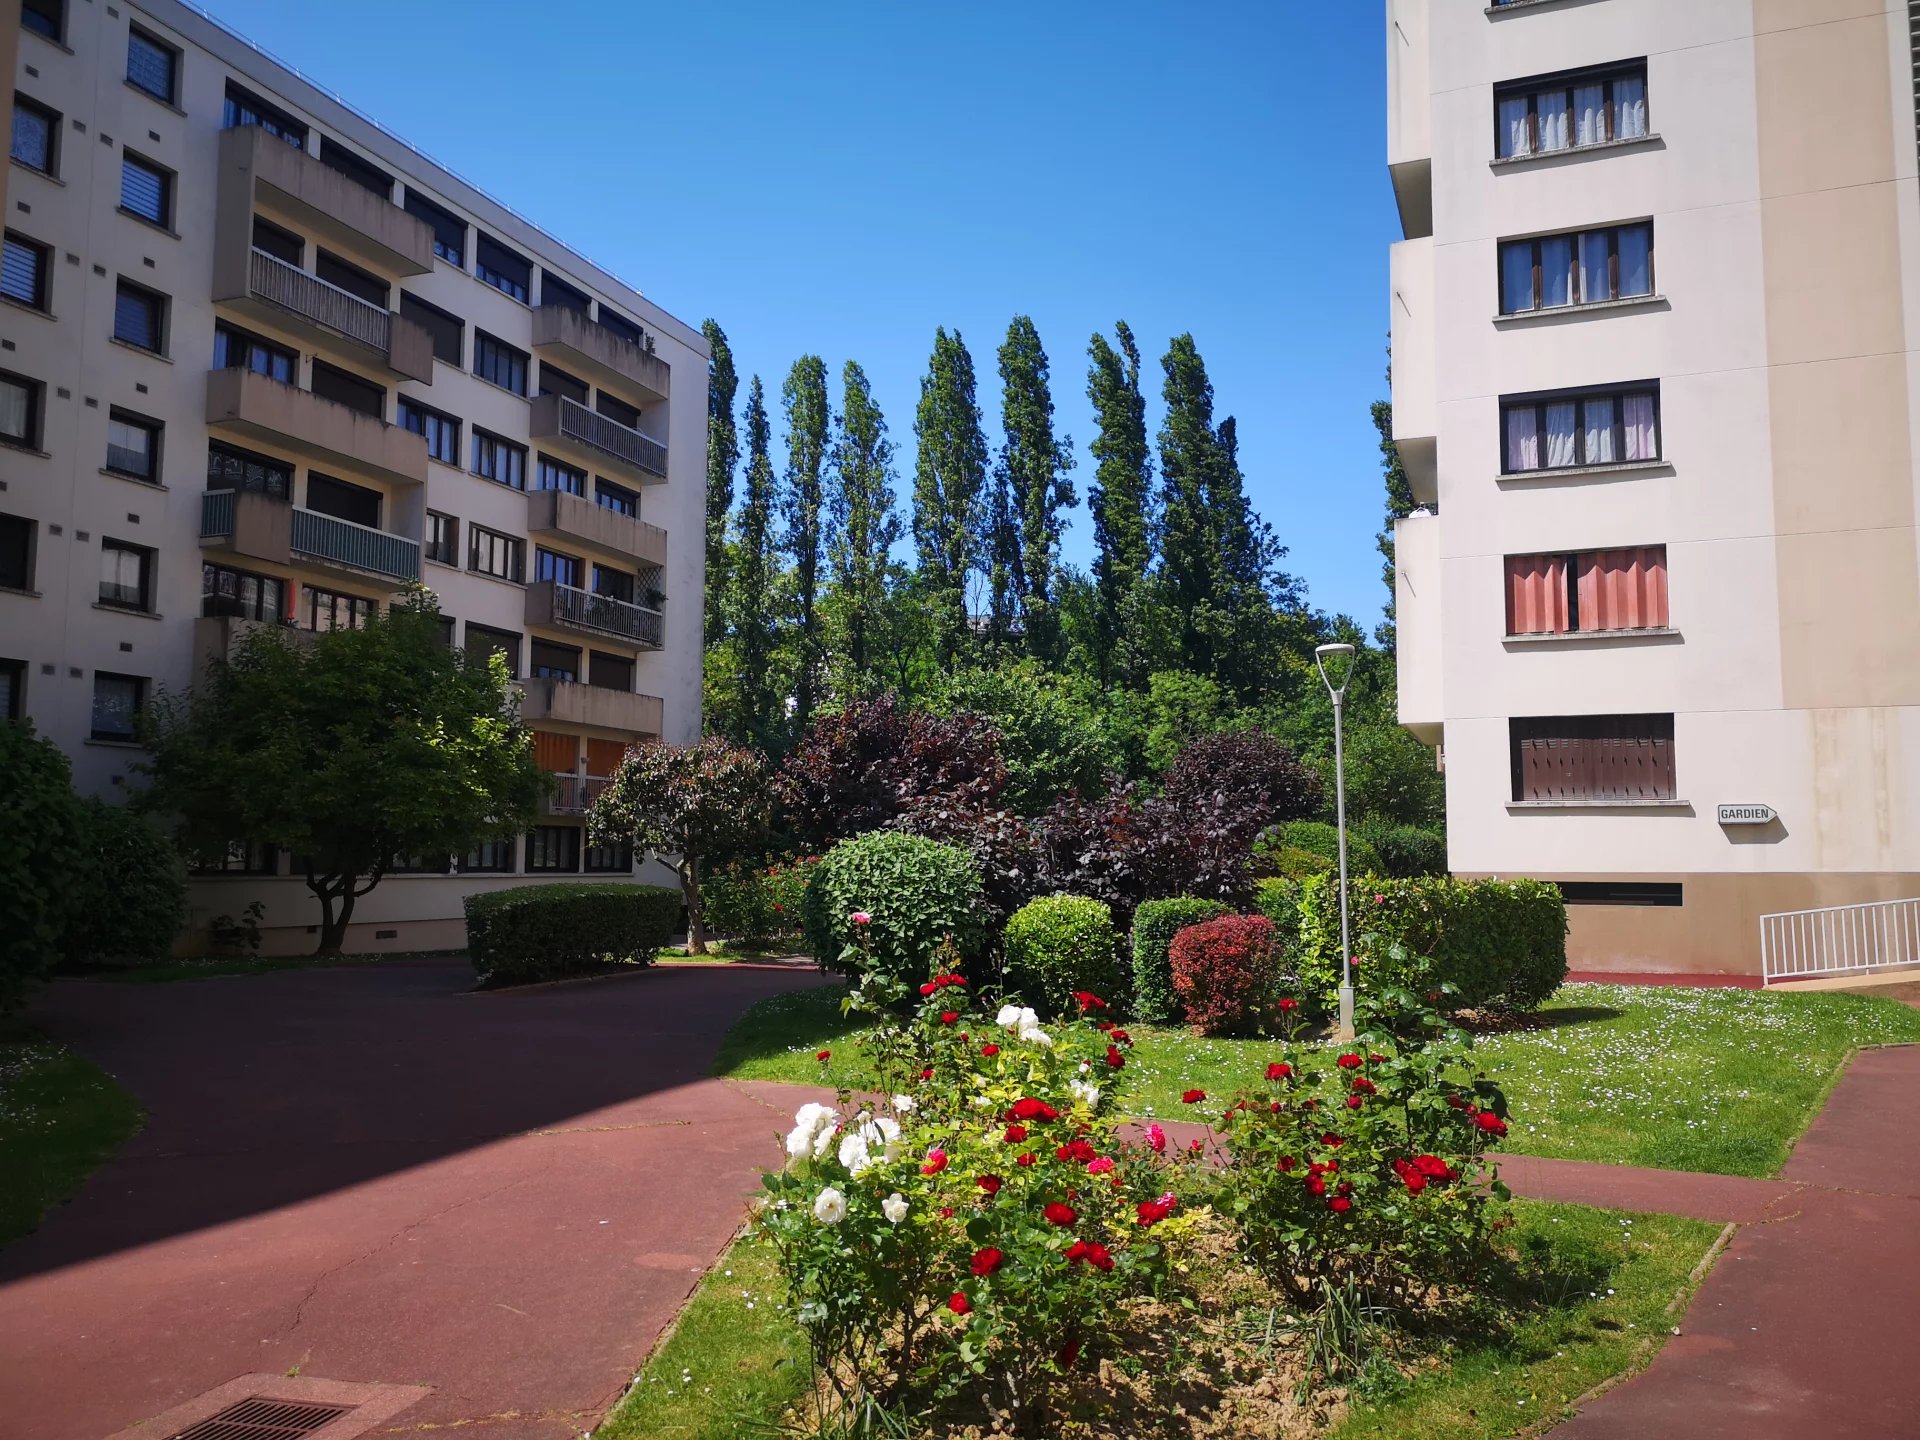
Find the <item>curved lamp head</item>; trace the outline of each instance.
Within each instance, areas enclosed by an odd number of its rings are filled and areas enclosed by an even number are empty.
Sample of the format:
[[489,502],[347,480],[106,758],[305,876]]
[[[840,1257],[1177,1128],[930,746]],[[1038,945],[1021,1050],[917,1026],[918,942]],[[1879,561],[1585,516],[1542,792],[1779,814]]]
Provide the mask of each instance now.
[[[1343,695],[1351,676],[1355,660],[1355,647],[1348,643],[1329,643],[1316,647],[1315,654],[1317,668],[1331,695],[1337,699]],[[1332,662],[1331,673],[1328,663]]]

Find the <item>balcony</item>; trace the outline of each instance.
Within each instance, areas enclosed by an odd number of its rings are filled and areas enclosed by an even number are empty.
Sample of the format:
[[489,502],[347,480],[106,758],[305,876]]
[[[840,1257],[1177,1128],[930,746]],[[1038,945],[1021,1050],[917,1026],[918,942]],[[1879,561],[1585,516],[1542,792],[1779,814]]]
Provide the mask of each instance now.
[[194,620],[193,684],[203,683],[209,664],[216,659],[227,661],[233,660],[251,636],[263,631],[273,631],[285,643],[300,646],[311,645],[313,633],[275,622],[222,615],[202,615]]
[[1442,580],[1438,515],[1420,512],[1395,522],[1395,607],[1398,716],[1400,723],[1427,745],[1441,743],[1444,717],[1442,678],[1443,671]]
[[658,737],[662,728],[663,702],[659,697],[594,686],[586,683],[543,678],[531,678],[523,682],[524,693],[520,710],[522,720],[556,722],[612,731],[631,736]]
[[658,567],[666,564],[666,532],[662,529],[563,490],[530,491],[527,497],[529,514],[528,527],[532,533],[552,533],[607,552]]
[[1436,296],[1433,243],[1430,238],[1399,241],[1390,248],[1392,432],[1416,502],[1437,505],[1437,439]]
[[635,648],[660,649],[663,643],[664,616],[660,611],[550,581],[539,581],[528,586],[524,621],[527,625],[558,628],[618,639]]
[[230,368],[210,372],[207,383],[206,423],[230,429],[247,437],[294,449],[330,467],[343,466],[397,483],[424,484],[427,472],[427,448],[422,436],[255,372]]
[[428,225],[303,151],[255,126],[235,126],[220,133],[219,184],[216,200],[215,275],[238,275],[251,241],[253,216],[257,208],[276,212],[316,235],[328,247],[395,277],[429,273],[434,267],[433,232]]
[[295,332],[317,348],[335,349],[361,362],[378,365],[401,377],[431,383],[433,367],[432,339],[421,326],[257,248],[235,253],[241,267],[233,274],[215,273],[213,298],[256,320]]
[[200,536],[203,548],[217,548],[239,557],[286,565],[291,552],[291,506],[283,499],[252,491],[212,490],[202,495]]
[[300,507],[291,507],[290,550],[302,559],[340,566],[400,584],[420,579],[421,546],[413,540]]
[[636,392],[646,400],[663,401],[670,399],[670,368],[665,361],[593,321],[588,315],[571,306],[542,304],[534,312],[532,344],[537,353],[549,354],[568,368],[589,373],[595,383],[621,392]]
[[549,394],[535,398],[531,409],[530,432],[532,438],[557,440],[579,452],[596,465],[616,470],[640,482],[658,482],[667,479],[667,451],[663,443],[564,397]]
[[610,782],[607,777],[560,773],[552,776],[554,788],[543,800],[541,809],[544,816],[577,818],[586,815],[594,802]]
[[1387,0],[1387,159],[1403,233],[1409,239],[1432,235],[1432,111],[1428,27],[1429,0]]

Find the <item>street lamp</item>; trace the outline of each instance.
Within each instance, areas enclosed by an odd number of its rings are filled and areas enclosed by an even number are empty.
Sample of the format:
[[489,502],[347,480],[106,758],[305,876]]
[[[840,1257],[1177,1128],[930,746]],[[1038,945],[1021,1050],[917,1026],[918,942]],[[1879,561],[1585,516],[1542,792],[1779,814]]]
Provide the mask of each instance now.
[[[1347,643],[1331,643],[1315,647],[1316,665],[1332,700],[1334,715],[1338,868],[1342,955],[1342,978],[1338,993],[1339,1005],[1339,1027],[1336,1038],[1344,1043],[1354,1038],[1354,989],[1350,933],[1342,723],[1344,695],[1355,663],[1355,646]],[[1333,661],[1333,674],[1329,673],[1329,660]]]

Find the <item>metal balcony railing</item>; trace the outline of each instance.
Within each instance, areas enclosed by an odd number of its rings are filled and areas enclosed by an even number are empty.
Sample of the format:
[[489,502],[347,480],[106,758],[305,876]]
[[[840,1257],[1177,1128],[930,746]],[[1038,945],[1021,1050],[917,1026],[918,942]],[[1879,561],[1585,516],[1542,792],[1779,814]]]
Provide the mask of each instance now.
[[235,496],[232,490],[208,491],[203,494],[200,535],[208,538],[232,535],[234,528]]
[[553,588],[553,612],[556,620],[619,636],[656,649],[663,644],[663,615],[661,611],[633,604],[573,587],[555,584]]
[[390,350],[391,318],[389,311],[255,247],[250,259],[250,287],[255,295],[385,354]]
[[557,399],[558,426],[562,435],[663,479],[667,476],[667,451],[663,444],[640,432],[562,396]]
[[406,538],[299,507],[292,508],[291,549],[301,555],[331,561],[400,581],[418,580],[420,573],[420,546]]
[[585,814],[609,783],[608,777],[558,773],[553,776],[557,786],[548,802],[548,810],[555,814]]

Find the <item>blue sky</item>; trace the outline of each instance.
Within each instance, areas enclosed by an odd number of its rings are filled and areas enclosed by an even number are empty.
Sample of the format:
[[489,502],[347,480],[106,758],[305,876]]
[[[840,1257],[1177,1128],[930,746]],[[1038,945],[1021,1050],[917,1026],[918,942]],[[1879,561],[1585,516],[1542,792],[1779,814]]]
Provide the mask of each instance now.
[[1085,566],[1093,548],[1084,503],[1093,428],[1084,383],[1088,335],[1124,317],[1146,350],[1150,422],[1158,424],[1159,359],[1171,334],[1193,331],[1215,385],[1217,414],[1236,414],[1251,492],[1319,606],[1375,620],[1384,597],[1374,548],[1382,497],[1368,403],[1384,393],[1388,244],[1397,234],[1384,161],[1383,19],[1375,1],[1190,3],[1101,0],[794,4],[784,0],[517,4],[330,0],[322,23],[307,0],[208,0],[215,15],[693,323],[718,317],[745,373],[761,372],[772,395],[797,354],[823,354],[835,379],[847,357],[866,368],[897,445],[902,505],[911,489],[913,408],[936,324],[960,328],[976,358],[990,443],[999,443],[994,353],[1014,313],[1032,314],[1052,359],[1058,425],[1075,440],[1080,505],[1064,543],[1067,560]]

